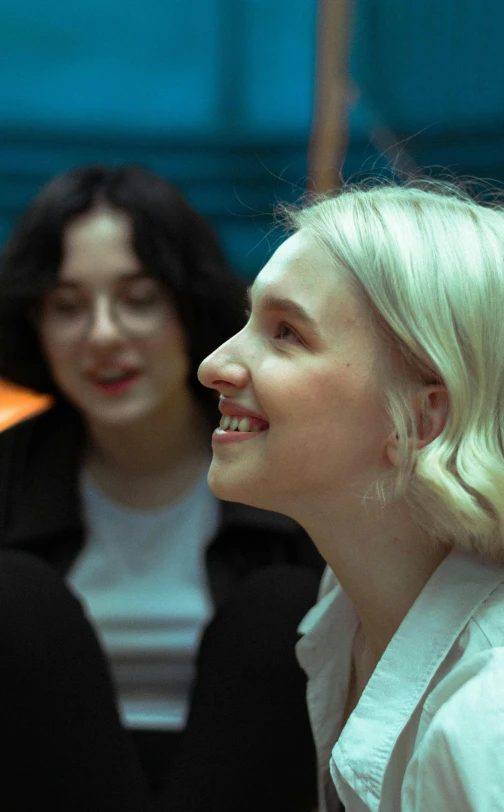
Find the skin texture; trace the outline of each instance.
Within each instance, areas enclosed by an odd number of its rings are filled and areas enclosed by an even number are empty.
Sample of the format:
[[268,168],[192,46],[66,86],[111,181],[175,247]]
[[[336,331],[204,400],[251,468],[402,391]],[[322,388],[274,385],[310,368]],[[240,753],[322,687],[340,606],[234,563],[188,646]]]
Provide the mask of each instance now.
[[[382,439],[386,430],[385,415],[376,369],[376,339],[367,328],[367,314],[364,307],[353,294],[349,281],[342,274],[336,275],[332,264],[319,247],[310,244],[299,234],[283,243],[257,278],[252,291],[252,316],[244,329],[207,359],[200,368],[200,379],[207,385],[216,386],[225,397],[256,412],[269,422],[269,429],[246,444],[215,448],[209,479],[212,488],[226,498],[241,498],[258,505],[296,515],[307,510],[326,509],[328,499],[336,499],[343,510],[350,499],[356,505],[364,487],[386,462]],[[316,324],[317,334],[291,314],[267,307],[266,296],[291,299],[305,308]]]
[[[63,259],[58,278],[60,285],[51,295],[45,314],[55,305],[86,302],[92,316],[87,332],[78,340],[62,342],[53,332],[50,318],[41,316],[40,339],[53,376],[63,393],[83,413],[88,425],[90,440],[87,464],[98,483],[110,496],[133,507],[148,508],[167,504],[190,485],[208,455],[202,419],[187,382],[190,365],[183,330],[165,289],[155,280],[133,278],[144,270],[132,247],[130,222],[126,213],[99,207],[78,217],[66,227],[63,237]],[[128,334],[116,320],[110,304],[115,297],[126,300],[139,294],[153,296],[156,330],[140,337]],[[89,378],[97,368],[125,365],[139,373],[131,387],[119,394],[100,391]]]
[[[307,531],[358,610],[361,623],[355,645],[355,682],[352,705],[357,699],[377,663],[411,605],[448,550],[431,546],[413,521],[406,504],[398,502],[384,509],[361,497],[379,473],[397,464],[397,438],[386,414],[383,393],[385,370],[383,349],[369,322],[369,312],[342,268],[337,268],[329,255],[301,230],[281,245],[253,284],[251,317],[243,330],[209,356],[199,368],[200,382],[219,391],[226,402],[246,407],[269,422],[269,429],[244,442],[226,445],[214,443],[209,478],[211,489],[222,498],[239,501],[284,513],[298,521]],[[447,412],[447,392],[442,385],[419,386],[413,404],[418,417],[419,447],[433,440],[443,428]],[[268,297],[293,300],[307,311],[311,326],[279,305],[269,306]]]

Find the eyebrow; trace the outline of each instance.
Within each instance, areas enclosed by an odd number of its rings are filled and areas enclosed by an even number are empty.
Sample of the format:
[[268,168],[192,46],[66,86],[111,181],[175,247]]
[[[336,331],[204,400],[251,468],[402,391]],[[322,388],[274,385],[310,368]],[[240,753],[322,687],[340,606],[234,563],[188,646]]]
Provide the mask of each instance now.
[[[141,278],[146,277],[151,278],[149,274],[143,270],[132,270],[131,272],[127,272],[120,275],[117,279],[117,281],[130,281]],[[56,287],[60,287],[75,288],[81,287],[83,283],[81,282],[69,280],[57,280]]]
[[[313,333],[318,337],[320,333],[317,323],[309,313],[298,303],[290,299],[282,297],[278,297],[268,294],[261,296],[259,301],[262,308],[268,311],[280,311],[293,317],[303,324]],[[246,300],[248,305],[252,308],[252,293],[253,285],[246,288]]]

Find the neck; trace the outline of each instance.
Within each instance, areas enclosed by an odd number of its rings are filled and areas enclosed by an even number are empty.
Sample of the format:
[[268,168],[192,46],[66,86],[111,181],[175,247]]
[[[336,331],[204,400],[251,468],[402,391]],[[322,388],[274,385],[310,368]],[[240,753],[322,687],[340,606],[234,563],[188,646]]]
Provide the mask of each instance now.
[[189,393],[185,399],[178,399],[176,409],[161,408],[155,413],[151,413],[145,418],[117,425],[93,421],[88,424],[88,459],[98,462],[104,467],[140,475],[166,470],[202,449],[210,447],[209,431],[199,407]]
[[210,460],[210,446],[209,429],[199,406],[189,394],[186,401],[181,399],[177,408],[163,409],[147,418],[121,425],[102,424],[94,422],[88,425],[89,442],[85,465],[86,469],[98,486],[113,499],[137,509],[148,509],[169,505],[188,490]]
[[407,613],[434,572],[449,552],[448,547],[433,544],[413,520],[407,505],[403,503],[381,509],[372,507],[341,520],[341,515],[333,515],[328,523],[326,515],[323,522],[315,520],[303,524],[337,578],[342,588],[355,606],[360,622],[354,653],[361,683],[368,680]]

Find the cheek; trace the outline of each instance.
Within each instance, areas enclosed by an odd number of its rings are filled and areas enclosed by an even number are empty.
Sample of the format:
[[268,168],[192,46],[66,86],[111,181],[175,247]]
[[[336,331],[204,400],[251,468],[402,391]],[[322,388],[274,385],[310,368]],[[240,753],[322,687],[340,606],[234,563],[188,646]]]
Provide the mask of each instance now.
[[144,360],[162,371],[166,374],[182,367],[188,369],[190,366],[190,360],[184,337],[180,329],[172,327],[168,327],[163,332],[144,340],[137,344],[138,352],[143,356]]
[[77,372],[78,366],[78,355],[75,350],[64,345],[59,345],[55,346],[48,342],[41,343],[43,353],[50,371],[56,377],[63,376],[68,377],[73,372]]
[[336,365],[328,372],[326,363],[322,369],[316,369],[312,363],[304,365],[291,363],[280,365],[266,362],[258,366],[252,376],[254,388],[263,406],[272,412],[287,417],[305,419],[312,415],[315,422],[327,422],[343,407],[350,398],[349,372],[338,370]]
[[[264,393],[264,404],[273,422],[278,422],[279,428],[290,427],[295,435],[298,449],[306,448],[324,454],[326,450],[333,454],[335,444],[342,450],[349,444],[355,447],[367,444],[373,426],[377,426],[379,421],[378,406],[375,393],[367,376],[355,372],[345,364],[338,369],[335,362],[335,368],[329,372],[325,369],[315,373],[311,370],[292,377],[278,375],[270,377],[269,391],[275,395],[269,399]],[[293,442],[290,430],[288,442]]]

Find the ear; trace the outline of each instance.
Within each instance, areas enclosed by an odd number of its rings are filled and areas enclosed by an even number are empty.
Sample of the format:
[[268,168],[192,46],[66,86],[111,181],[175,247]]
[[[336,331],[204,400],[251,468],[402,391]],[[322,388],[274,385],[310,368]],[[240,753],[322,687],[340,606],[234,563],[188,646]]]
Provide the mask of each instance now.
[[[439,384],[424,386],[414,395],[412,403],[416,419],[417,435],[416,449],[418,450],[426,446],[439,436],[445,426],[448,415],[449,403],[448,392],[445,385]],[[386,454],[392,465],[397,465],[398,457],[399,435],[393,434],[387,439]]]

